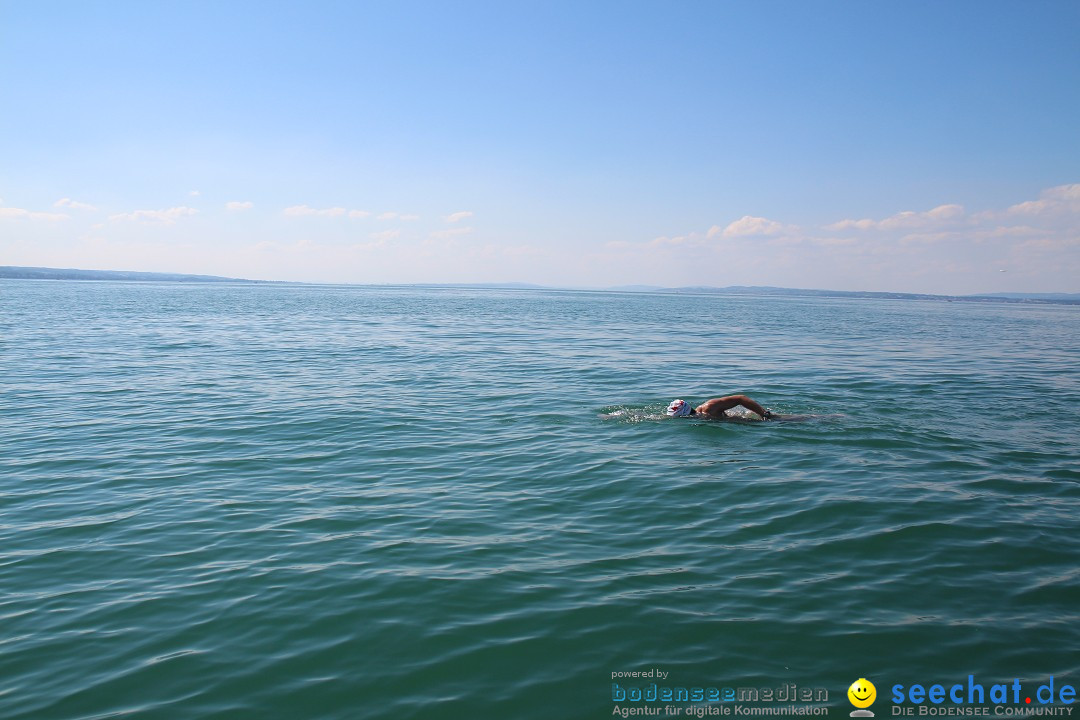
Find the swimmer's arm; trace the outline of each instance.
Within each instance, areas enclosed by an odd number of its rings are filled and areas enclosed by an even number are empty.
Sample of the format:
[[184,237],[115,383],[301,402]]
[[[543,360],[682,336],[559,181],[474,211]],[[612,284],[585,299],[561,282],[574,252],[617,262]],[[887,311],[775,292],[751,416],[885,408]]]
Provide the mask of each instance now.
[[766,409],[755,401],[744,395],[732,395],[710,400],[703,404],[701,411],[705,414],[718,416],[724,411],[739,406],[746,408],[764,418],[770,415]]

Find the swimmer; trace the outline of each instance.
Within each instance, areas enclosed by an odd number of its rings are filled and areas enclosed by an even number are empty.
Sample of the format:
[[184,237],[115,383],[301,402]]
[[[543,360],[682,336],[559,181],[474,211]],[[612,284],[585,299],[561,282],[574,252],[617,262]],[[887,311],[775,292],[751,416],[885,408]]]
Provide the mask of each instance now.
[[695,408],[684,400],[678,399],[671,402],[666,411],[668,416],[675,417],[699,416],[711,419],[721,419],[726,418],[725,411],[740,406],[745,408],[757,414],[765,421],[776,417],[773,413],[745,395],[731,395],[723,397],[710,399]]

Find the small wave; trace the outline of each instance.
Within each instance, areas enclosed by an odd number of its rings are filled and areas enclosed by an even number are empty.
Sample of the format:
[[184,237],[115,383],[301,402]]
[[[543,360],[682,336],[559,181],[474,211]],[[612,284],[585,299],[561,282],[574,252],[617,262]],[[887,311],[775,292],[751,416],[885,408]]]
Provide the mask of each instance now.
[[663,420],[667,419],[665,412],[661,409],[645,407],[611,406],[600,409],[598,417],[603,420],[630,424]]

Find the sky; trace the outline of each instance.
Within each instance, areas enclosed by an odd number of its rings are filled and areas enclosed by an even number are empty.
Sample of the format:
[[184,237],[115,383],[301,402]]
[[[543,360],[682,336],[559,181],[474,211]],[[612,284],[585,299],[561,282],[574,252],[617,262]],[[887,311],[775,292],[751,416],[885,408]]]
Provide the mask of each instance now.
[[0,265],[200,273],[257,279],[355,283],[526,282],[557,286],[734,285],[961,294],[989,292],[1080,292],[1080,2],[1013,2],[632,2],[412,2],[71,2],[0,0]]

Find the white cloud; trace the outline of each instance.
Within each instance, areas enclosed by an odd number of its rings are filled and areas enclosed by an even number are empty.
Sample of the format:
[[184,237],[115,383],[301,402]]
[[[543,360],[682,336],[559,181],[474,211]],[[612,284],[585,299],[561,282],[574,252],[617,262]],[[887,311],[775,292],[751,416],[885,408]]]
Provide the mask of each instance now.
[[68,218],[67,214],[30,211],[25,209],[9,207],[0,207],[0,219],[21,219],[32,220],[55,221],[64,220]]
[[919,213],[912,211],[903,211],[877,223],[874,227],[884,230],[911,228],[919,227],[928,216],[924,216]]
[[109,217],[109,221],[126,221],[155,222],[167,224],[172,224],[182,217],[197,214],[197,210],[184,206],[180,206],[159,210],[138,210],[128,213],[115,214]]
[[961,205],[955,204],[947,204],[936,207],[925,214],[930,218],[942,220],[959,217],[964,214],[964,209]]
[[379,220],[391,220],[397,218],[398,214],[395,212],[383,212],[376,218]]
[[454,213],[447,216],[444,220],[448,223],[455,223],[461,220],[472,217],[474,213],[470,211],[462,211]]
[[225,204],[226,210],[235,211],[242,211],[251,209],[253,206],[253,202],[249,201],[230,201]]
[[81,210],[94,212],[98,209],[92,205],[75,201],[69,198],[62,198],[54,203],[52,207],[66,207],[77,210]]
[[824,229],[833,231],[856,230],[869,230],[876,227],[876,222],[870,219],[852,220],[854,219],[845,219],[826,226]]
[[[844,219],[815,230],[755,216],[745,216],[727,225],[714,225],[706,231],[673,233],[650,239],[610,241],[591,253],[583,252],[582,269],[618,273],[620,282],[649,282],[688,285],[770,285],[943,293],[975,293],[1001,290],[1077,292],[1080,284],[1080,184],[1056,186],[1041,193],[1038,200],[971,213],[959,204],[942,204],[925,211],[904,211],[878,219]],[[1003,286],[996,270],[1009,267],[1010,286]],[[761,236],[756,242],[741,242],[747,236]]]
[[1006,212],[1010,215],[1036,215],[1054,212],[1080,212],[1080,184],[1067,184],[1046,189],[1040,195],[1040,200],[1023,202],[1009,207]]
[[446,239],[469,234],[473,231],[473,227],[459,227],[457,228],[447,229],[430,233],[430,237],[434,239]]
[[686,236],[678,236],[672,237],[664,236],[660,236],[649,241],[648,245],[655,247],[670,246],[677,246],[685,244],[686,240]]
[[324,208],[314,208],[307,205],[288,206],[282,213],[287,216],[296,217],[308,216],[327,217],[347,217],[350,219],[361,219],[369,217],[373,214],[367,210],[353,209],[349,209],[339,206]]
[[420,219],[419,215],[411,214],[406,214],[398,216],[401,221],[411,222],[409,221],[416,221]]
[[385,238],[372,240],[371,242],[365,242],[353,243],[351,246],[352,249],[360,251],[370,251],[375,249],[391,247]]
[[821,246],[837,246],[854,245],[859,241],[853,237],[836,238],[838,237],[817,237],[815,238],[810,238],[809,243]]
[[283,215],[294,217],[312,216],[313,217],[347,217],[351,219],[361,219],[370,217],[372,213],[366,210],[354,209],[349,209],[339,206],[324,208],[314,208],[307,205],[298,205],[288,207],[283,210]]
[[[188,233],[158,243],[152,230],[168,235],[170,216],[182,227],[189,208],[131,212],[114,218],[157,222],[156,226],[112,223],[90,230],[90,225],[108,213],[92,216],[64,208],[72,217],[60,223],[30,221],[63,218],[58,209],[45,213],[0,206],[0,224],[9,227],[3,242],[7,264],[77,267],[140,267],[258,278],[357,282],[478,282],[495,279],[557,284],[756,285],[949,293],[1015,291],[1080,291],[1080,213],[1075,199],[1080,190],[1068,185],[1033,193],[1027,205],[1021,195],[992,208],[926,204],[926,211],[884,212],[870,219],[856,213],[825,228],[790,224],[785,219],[732,214],[724,224],[666,228],[630,236],[613,225],[592,238],[583,227],[577,239],[558,242],[525,232],[495,242],[481,241],[467,219],[447,224],[447,215],[431,215],[432,226],[408,227],[397,213],[389,223],[379,224],[347,220],[360,210],[295,206],[291,214],[301,216],[271,229],[254,244],[207,224],[206,232]],[[85,220],[87,236],[70,229]],[[341,218],[337,220],[304,220],[302,216]],[[359,229],[345,237],[346,228]]]
[[193,197],[197,197],[201,195],[201,192],[198,190],[190,190],[188,194]]
[[685,235],[675,236],[662,236],[654,238],[646,243],[647,246],[653,248],[695,248],[702,247],[705,243],[708,233],[704,236],[697,232],[692,232]]
[[293,217],[308,216],[339,217],[347,213],[346,209],[341,207],[334,207],[322,209],[313,208],[306,205],[299,205],[286,208],[283,212],[284,215]]
[[906,211],[898,213],[877,223],[877,228],[883,230],[924,228],[963,217],[964,210],[961,206],[953,204],[939,206],[929,211],[920,213],[912,211]]
[[858,230],[862,231],[877,230],[893,230],[926,228],[942,224],[954,224],[964,218],[965,211],[962,206],[955,204],[944,204],[925,212],[903,211],[879,221],[868,219],[846,219],[827,225],[824,229],[834,231]]
[[721,230],[718,226],[713,226],[708,232],[708,237],[712,238],[719,234],[725,237],[739,237],[769,235],[774,235],[781,232],[786,228],[781,223],[761,217],[756,217],[747,215],[731,223]]

